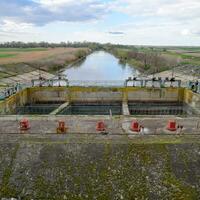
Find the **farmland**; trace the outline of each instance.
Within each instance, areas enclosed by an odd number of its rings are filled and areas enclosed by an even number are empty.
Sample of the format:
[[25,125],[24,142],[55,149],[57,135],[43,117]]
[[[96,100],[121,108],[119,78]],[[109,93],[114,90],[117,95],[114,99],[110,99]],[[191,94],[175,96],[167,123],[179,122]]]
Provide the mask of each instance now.
[[0,48],[0,79],[5,78],[7,78],[35,71],[39,69],[43,71],[45,71],[49,73],[54,74],[60,69],[74,62],[87,55],[90,51],[88,48]]
[[188,78],[200,78],[200,47],[157,47],[139,46],[124,48],[119,48],[109,49],[110,52],[120,59],[121,62],[126,63],[132,66],[136,67],[145,75],[156,74],[162,77],[167,75],[167,74],[171,76],[173,70],[178,78],[185,79],[186,74],[192,76]]

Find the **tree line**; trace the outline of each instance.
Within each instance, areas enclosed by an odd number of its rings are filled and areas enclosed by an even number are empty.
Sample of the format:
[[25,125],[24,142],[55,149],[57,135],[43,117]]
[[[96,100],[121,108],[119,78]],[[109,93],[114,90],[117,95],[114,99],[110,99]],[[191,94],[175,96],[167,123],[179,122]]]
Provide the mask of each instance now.
[[17,41],[13,41],[11,42],[4,42],[0,43],[0,48],[54,48],[61,47],[68,48],[66,47],[81,48],[88,48],[96,50],[101,49],[107,50],[115,48],[121,48],[132,49],[136,49],[136,47],[132,45],[127,45],[115,44],[107,43],[103,44],[94,42],[86,42],[88,41],[80,42],[69,42],[51,43],[43,41],[41,42],[25,42]]
[[4,42],[0,43],[0,48],[50,48],[65,47],[63,48],[71,47],[78,48],[85,47],[93,49],[94,48],[102,48],[102,45],[97,43],[89,42],[62,42],[58,43],[40,42],[27,42],[27,43],[19,41],[14,41],[10,42]]

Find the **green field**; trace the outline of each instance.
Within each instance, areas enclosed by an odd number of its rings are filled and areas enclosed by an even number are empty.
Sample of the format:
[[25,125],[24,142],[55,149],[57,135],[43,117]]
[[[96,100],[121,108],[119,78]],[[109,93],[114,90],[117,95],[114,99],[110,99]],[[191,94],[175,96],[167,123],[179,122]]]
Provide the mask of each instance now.
[[39,51],[46,51],[49,49],[45,48],[0,48],[0,52],[24,52]]
[[18,54],[8,54],[0,53],[0,58],[5,58],[14,57]]

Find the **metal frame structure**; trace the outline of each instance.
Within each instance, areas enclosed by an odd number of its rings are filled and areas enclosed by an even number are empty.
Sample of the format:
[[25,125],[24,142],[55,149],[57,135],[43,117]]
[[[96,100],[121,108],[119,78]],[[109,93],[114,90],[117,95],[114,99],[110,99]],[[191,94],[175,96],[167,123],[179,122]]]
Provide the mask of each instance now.
[[188,88],[192,90],[192,91],[196,93],[200,93],[200,83],[197,79],[196,81],[189,81],[188,86]]
[[176,80],[175,78],[171,78],[169,79],[168,77],[164,79],[163,79],[160,77],[156,78],[156,77],[151,78],[151,79],[142,78],[132,77],[134,78],[130,77],[129,78],[125,80],[124,86],[127,87],[129,82],[130,82],[134,83],[132,85],[133,87],[138,86],[138,84],[137,84],[138,82],[140,87],[148,87],[146,86],[152,87],[156,87],[155,84],[156,83],[158,83],[158,87],[160,88],[163,87],[167,87],[166,84],[166,83],[170,83],[170,87],[175,87],[175,83],[177,86],[177,87],[181,87],[181,80]]
[[23,89],[22,85],[18,83],[16,83],[16,84],[6,88],[0,92],[0,98],[2,99],[9,98],[7,97],[11,96],[15,94],[22,89]]
[[[161,77],[146,78],[130,77],[124,81],[74,81],[70,81],[63,75],[57,75],[59,76],[52,79],[45,79],[40,76],[39,79],[34,79],[30,82],[33,84],[29,84],[23,85],[18,83],[1,91],[0,92],[0,99],[2,100],[18,92],[19,91],[28,87],[40,86],[41,87],[46,86],[50,87],[57,86],[61,87],[62,86],[67,86],[65,87],[73,86],[94,87],[92,86],[101,87],[137,87],[156,87],[160,88],[169,87],[186,87],[192,90],[193,92],[200,93],[200,82],[198,81],[189,81],[188,85],[187,86],[183,86],[181,80],[178,80],[173,77],[172,78],[168,78],[162,79]],[[130,86],[129,83],[133,83]],[[171,83],[168,86],[167,83]]]
[[[49,79],[45,79],[40,76],[39,79],[35,79],[31,80],[32,84],[32,87],[36,86],[40,86],[40,87],[44,86],[48,86],[53,87],[55,83],[55,86],[59,86],[59,87],[63,86],[67,86],[68,88],[69,84],[69,80],[63,75],[58,75],[58,77],[57,78]],[[64,84],[64,85],[62,84],[63,82]]]

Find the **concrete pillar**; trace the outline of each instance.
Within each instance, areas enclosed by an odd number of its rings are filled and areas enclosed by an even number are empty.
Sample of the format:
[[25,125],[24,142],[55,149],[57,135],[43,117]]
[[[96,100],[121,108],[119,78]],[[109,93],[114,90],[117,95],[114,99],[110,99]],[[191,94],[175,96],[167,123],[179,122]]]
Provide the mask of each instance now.
[[128,102],[127,101],[123,101],[122,106],[123,115],[127,115],[125,116],[130,115],[128,104]]
[[67,102],[63,104],[56,109],[49,114],[51,115],[56,115],[57,114],[65,108],[69,106],[69,102]]

